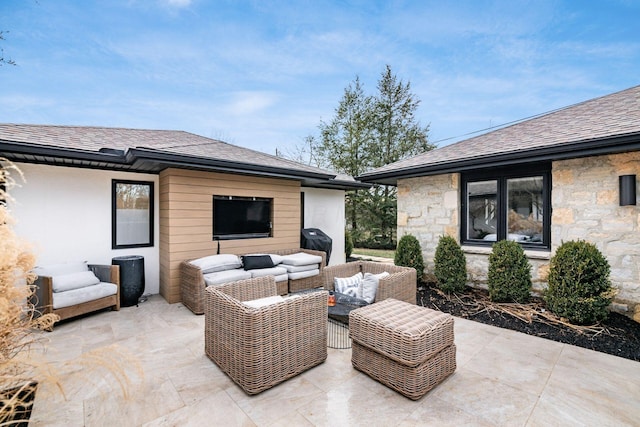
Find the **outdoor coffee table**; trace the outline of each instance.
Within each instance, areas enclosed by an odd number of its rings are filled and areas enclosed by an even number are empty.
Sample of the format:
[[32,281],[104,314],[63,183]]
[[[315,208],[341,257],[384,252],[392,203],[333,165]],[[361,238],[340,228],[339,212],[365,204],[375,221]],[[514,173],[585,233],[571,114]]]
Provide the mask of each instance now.
[[346,349],[351,348],[351,340],[349,337],[349,313],[353,310],[369,304],[365,301],[345,294],[334,292],[336,302],[335,306],[328,306],[328,329],[327,346],[331,348],[340,349]]

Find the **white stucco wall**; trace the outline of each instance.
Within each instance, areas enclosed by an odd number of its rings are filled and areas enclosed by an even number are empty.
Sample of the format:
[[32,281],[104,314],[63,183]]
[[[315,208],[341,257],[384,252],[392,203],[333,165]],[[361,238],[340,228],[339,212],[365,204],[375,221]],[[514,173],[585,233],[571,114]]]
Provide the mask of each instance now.
[[304,210],[304,228],[318,228],[332,238],[332,250],[329,265],[341,264],[346,262],[344,242],[345,214],[345,192],[341,190],[333,190],[310,188],[301,188],[305,195]]
[[[157,294],[159,290],[159,230],[158,175],[95,170],[19,163],[17,165],[24,174],[25,182],[11,192],[15,202],[10,205],[16,223],[15,230],[17,234],[31,243],[37,258],[38,265],[76,261],[80,260],[100,264],[111,264],[112,257],[128,255],[143,255],[145,265],[145,294]],[[111,250],[111,196],[112,179],[124,179],[154,182],[154,216],[154,247]]]

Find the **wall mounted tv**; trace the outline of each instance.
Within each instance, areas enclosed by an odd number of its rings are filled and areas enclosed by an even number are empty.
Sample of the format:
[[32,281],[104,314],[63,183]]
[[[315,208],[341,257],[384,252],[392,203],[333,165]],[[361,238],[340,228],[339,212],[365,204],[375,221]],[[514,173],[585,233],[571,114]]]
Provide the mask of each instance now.
[[213,240],[224,240],[258,238],[272,237],[272,211],[273,199],[268,198],[226,196],[219,196],[213,195]]

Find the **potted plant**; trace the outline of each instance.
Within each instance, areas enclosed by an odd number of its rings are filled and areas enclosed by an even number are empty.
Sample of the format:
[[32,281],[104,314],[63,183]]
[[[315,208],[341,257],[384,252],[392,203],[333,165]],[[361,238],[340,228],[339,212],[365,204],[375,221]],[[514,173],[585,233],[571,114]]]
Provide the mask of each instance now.
[[34,266],[35,258],[26,243],[17,237],[13,230],[13,221],[7,203],[9,199],[8,191],[15,183],[10,172],[19,174],[19,170],[6,160],[0,159],[0,425],[26,425],[36,393],[37,383],[34,372],[34,364],[28,360],[26,351],[37,339],[33,333],[35,329],[51,328],[58,315],[50,314],[39,316],[33,303],[34,288],[32,284],[35,278],[31,271]]

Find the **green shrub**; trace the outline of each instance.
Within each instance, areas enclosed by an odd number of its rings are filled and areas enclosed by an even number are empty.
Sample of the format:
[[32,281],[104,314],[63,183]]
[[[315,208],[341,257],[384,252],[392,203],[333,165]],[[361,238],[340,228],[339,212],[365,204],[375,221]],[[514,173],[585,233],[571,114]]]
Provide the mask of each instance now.
[[435,267],[434,268],[434,274],[437,280],[439,288],[448,293],[465,291],[467,276],[466,267],[466,258],[460,246],[455,239],[449,236],[441,236],[437,245],[434,258]]
[[585,241],[580,240],[576,241],[563,242],[551,259],[547,290],[544,297],[548,309],[555,314],[568,319],[572,324],[591,324],[606,319],[608,315],[608,307],[615,294],[609,279],[610,267],[608,261],[594,245]]
[[531,266],[525,255],[521,246],[517,242],[506,240],[502,240],[497,242],[493,245],[492,252],[489,257],[488,280],[489,295],[492,301],[499,302],[512,302],[523,303],[529,301],[532,287],[531,276]]
[[354,248],[352,236],[350,231],[349,230],[345,230],[345,249],[346,257],[347,259],[351,257]]
[[417,238],[412,235],[405,235],[399,240],[394,259],[394,265],[411,267],[415,268],[417,272],[418,282],[421,282],[424,271],[424,261],[421,248]]

